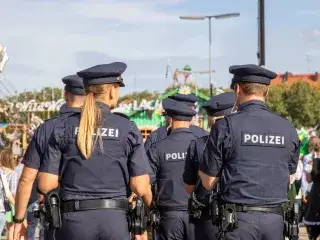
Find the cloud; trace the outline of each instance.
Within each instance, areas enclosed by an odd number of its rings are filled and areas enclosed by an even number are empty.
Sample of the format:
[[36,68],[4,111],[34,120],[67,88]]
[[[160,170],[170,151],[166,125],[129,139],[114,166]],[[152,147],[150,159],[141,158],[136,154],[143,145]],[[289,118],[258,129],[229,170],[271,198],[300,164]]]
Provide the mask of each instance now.
[[[206,70],[208,66],[208,21],[182,21],[177,18],[183,14],[202,15],[229,11],[228,7],[232,5],[233,0],[219,1],[205,1],[201,4],[186,0],[124,0],[61,1],[14,0],[3,4],[2,20],[0,26],[0,43],[7,46],[8,54],[11,58],[5,70],[5,74],[16,86],[21,91],[26,88],[31,89],[47,86],[57,86],[62,87],[61,78],[66,75],[75,73],[81,69],[97,64],[113,61],[125,61],[128,65],[128,69],[125,74],[125,80],[127,87],[121,90],[127,92],[139,89],[162,90],[172,81],[165,81],[165,67],[169,57],[173,68],[182,68],[185,64],[189,64],[196,70]],[[212,21],[212,64],[216,72],[213,76],[218,85],[228,86],[230,76],[227,69],[231,64],[256,63],[257,39],[256,6],[248,0],[248,4],[239,4],[235,10],[241,12],[241,16],[236,19]],[[279,71],[291,68],[301,68],[305,67],[304,56],[306,52],[317,49],[316,43],[311,43],[304,37],[298,37],[299,31],[313,35],[312,39],[317,39],[319,33],[305,28],[290,30],[287,25],[278,24],[283,16],[271,15],[267,25],[267,40],[266,44],[267,56],[267,66]],[[198,82],[203,86],[208,86],[208,75],[203,75],[198,77]],[[290,20],[294,26],[297,20]]]
[[176,15],[163,13],[156,10],[154,4],[150,4],[143,2],[139,3],[120,3],[118,2],[104,3],[100,3],[90,4],[77,4],[75,10],[74,8],[75,13],[80,14],[86,17],[93,18],[100,18],[108,20],[113,20],[123,22],[132,22],[130,23],[139,22],[145,22],[149,23],[158,22],[175,22],[179,21]]
[[296,11],[297,15],[318,15],[320,13],[320,9],[306,9],[304,10],[300,10]]

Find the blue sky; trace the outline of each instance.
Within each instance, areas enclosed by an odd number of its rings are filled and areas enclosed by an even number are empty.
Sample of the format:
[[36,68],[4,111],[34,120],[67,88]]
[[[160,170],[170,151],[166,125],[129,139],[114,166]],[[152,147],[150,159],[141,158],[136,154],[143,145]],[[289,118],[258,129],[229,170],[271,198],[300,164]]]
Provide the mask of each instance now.
[[[115,61],[125,61],[129,66],[123,77],[127,87],[121,90],[123,94],[146,89],[160,91],[173,82],[169,79],[165,81],[165,68],[169,57],[172,69],[181,68],[188,63],[195,70],[208,70],[208,21],[180,21],[177,16],[189,14],[195,15],[216,14],[231,12],[240,12],[240,18],[214,21],[212,25],[212,65],[216,72],[212,75],[217,86],[228,86],[230,79],[228,68],[233,64],[257,63],[256,55],[257,49],[257,0],[102,0],[67,0],[1,0],[0,44],[6,45],[8,54],[11,58],[4,71],[5,83],[9,82],[19,91],[38,89],[45,87],[62,87],[61,78],[90,66]],[[320,0],[266,0],[266,67],[278,72],[289,71],[295,73],[301,73],[320,70]],[[197,77],[198,84],[202,87],[208,86],[208,75]]]

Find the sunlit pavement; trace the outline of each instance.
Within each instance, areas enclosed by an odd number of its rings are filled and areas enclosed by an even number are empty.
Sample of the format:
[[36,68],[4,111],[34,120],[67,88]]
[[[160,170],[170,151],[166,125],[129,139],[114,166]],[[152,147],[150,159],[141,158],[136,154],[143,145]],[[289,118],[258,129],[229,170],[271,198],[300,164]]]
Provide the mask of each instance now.
[[300,227],[300,235],[299,240],[308,240],[307,233],[306,232],[306,228],[304,227]]
[[[299,240],[308,240],[308,239],[305,227],[300,227],[300,236]],[[0,239],[4,239],[3,240],[7,238],[3,237],[1,238]],[[36,239],[38,239],[37,237]],[[149,239],[151,239],[150,237]]]

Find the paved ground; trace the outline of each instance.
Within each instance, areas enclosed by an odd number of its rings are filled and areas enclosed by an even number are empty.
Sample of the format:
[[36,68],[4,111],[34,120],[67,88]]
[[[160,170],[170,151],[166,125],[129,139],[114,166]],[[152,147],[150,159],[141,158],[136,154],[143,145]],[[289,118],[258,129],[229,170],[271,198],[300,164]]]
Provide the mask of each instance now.
[[[299,240],[308,240],[308,238],[306,232],[305,227],[300,227],[300,236]],[[5,240],[7,238],[2,237],[1,239]]]
[[300,227],[300,235],[299,240],[308,240],[308,239],[305,227]]

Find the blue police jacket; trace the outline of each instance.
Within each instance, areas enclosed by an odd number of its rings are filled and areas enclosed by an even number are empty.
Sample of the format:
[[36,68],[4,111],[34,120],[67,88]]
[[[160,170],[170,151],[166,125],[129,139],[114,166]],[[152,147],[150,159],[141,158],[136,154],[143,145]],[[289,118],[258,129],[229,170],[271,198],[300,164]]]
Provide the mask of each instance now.
[[[34,134],[23,157],[22,163],[27,167],[39,170],[45,152],[48,144],[49,138],[54,128],[57,118],[64,118],[74,114],[80,113],[80,108],[68,108],[65,103],[60,109],[60,116],[47,120],[36,129]],[[35,182],[30,196],[29,204],[30,204],[36,201],[38,197],[36,189],[36,184]]]
[[[167,131],[167,129],[165,126],[161,126],[163,127],[160,127],[154,131],[150,133],[144,144],[145,149],[148,154],[148,150],[149,151],[151,144],[152,144],[168,136],[169,133],[170,135],[170,127]],[[191,124],[190,129],[197,137],[201,137],[209,135],[209,132],[197,126]]]
[[192,185],[196,185],[198,181],[198,172],[199,166],[205,146],[207,140],[209,136],[204,136],[195,140],[192,140],[188,148],[183,175],[183,179],[185,184]]
[[253,100],[244,103],[240,105],[237,112],[217,121],[213,127],[204,152],[204,158],[200,165],[200,170],[210,176],[219,177],[221,174],[220,183],[220,188],[223,200],[226,202],[247,205],[270,205],[284,203],[286,200],[286,195],[289,184],[289,175],[294,174],[296,170],[299,156],[299,140],[295,129],[288,120],[270,112],[262,101]]
[[188,200],[189,196],[186,192],[182,177],[184,168],[185,160],[190,142],[196,138],[189,128],[180,128],[172,130],[169,136],[151,145],[150,151],[148,153],[149,162],[153,172],[152,179],[151,177],[152,183],[156,183],[157,191],[155,198],[156,203],[159,209],[163,209],[174,208],[174,210],[187,210]]
[[62,201],[71,200],[94,199],[98,198],[111,199],[126,199],[129,186],[130,177],[140,176],[149,173],[149,169],[148,161],[144,149],[142,136],[139,130],[135,124],[123,117],[111,113],[109,107],[101,102],[97,102],[102,112],[102,124],[101,128],[102,142],[97,141],[91,157],[86,160],[82,155],[77,146],[77,136],[80,119],[80,115],[74,115],[64,119],[57,124],[50,138],[47,154],[45,154],[44,164],[39,171],[59,175],[60,179],[60,196]]

